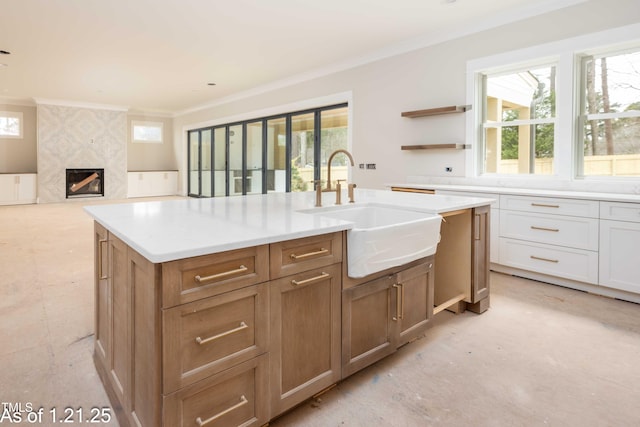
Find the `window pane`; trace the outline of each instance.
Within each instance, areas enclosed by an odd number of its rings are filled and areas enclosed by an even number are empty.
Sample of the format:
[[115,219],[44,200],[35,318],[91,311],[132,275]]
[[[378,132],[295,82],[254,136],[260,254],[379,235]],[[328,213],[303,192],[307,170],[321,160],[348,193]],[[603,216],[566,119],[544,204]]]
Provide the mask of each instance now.
[[270,119],[267,123],[267,192],[286,192],[286,120],[283,116],[283,118]]
[[199,158],[199,145],[200,141],[199,139],[200,131],[191,131],[189,134],[189,187],[188,192],[189,194],[200,195],[199,172],[200,167]]
[[546,175],[553,174],[553,146],[554,124],[540,124],[536,125],[506,126],[485,129],[485,140],[493,142],[485,147],[485,172],[505,174],[529,174]]
[[247,161],[246,194],[262,194],[262,121],[247,123]]
[[314,113],[309,113],[300,115],[292,116],[292,136],[291,159],[291,191],[306,191],[313,188],[314,172]]
[[[321,157],[322,161],[321,168],[321,179],[326,183],[327,175],[327,163],[330,155],[337,149],[347,149],[347,139],[348,111],[345,106],[344,108],[325,110],[321,112]],[[343,154],[337,154],[332,161],[331,170],[332,187],[335,187],[335,183],[337,179],[347,180],[350,163],[348,157]]]
[[154,143],[162,143],[163,139],[163,124],[160,122],[148,122],[132,121],[132,138],[133,142]]
[[224,127],[214,129],[214,182],[215,196],[225,196],[226,194],[226,128]]
[[20,122],[19,118],[15,117],[0,116],[0,137],[7,136],[16,137],[20,137]]
[[617,119],[591,120],[585,125],[584,158],[583,172],[585,176],[640,176],[640,117],[630,117]]
[[[587,115],[583,130],[583,176],[640,176],[640,52],[634,52],[597,58],[590,58],[585,61],[585,85],[583,89],[584,109],[583,114]],[[598,115],[608,115],[603,117]]]
[[[486,77],[485,101],[484,166],[484,173],[519,174],[553,174],[554,121],[556,112],[556,66],[547,66],[505,74]],[[526,122],[509,126],[504,123],[520,120]]]
[[212,154],[211,149],[211,139],[212,133],[211,129],[201,131],[201,179],[202,191],[201,195],[204,197],[212,197],[212,186],[211,163],[211,158]]
[[243,193],[243,166],[242,161],[243,149],[242,145],[243,125],[235,125],[229,127],[229,169],[228,173],[229,191],[229,195],[239,195]]

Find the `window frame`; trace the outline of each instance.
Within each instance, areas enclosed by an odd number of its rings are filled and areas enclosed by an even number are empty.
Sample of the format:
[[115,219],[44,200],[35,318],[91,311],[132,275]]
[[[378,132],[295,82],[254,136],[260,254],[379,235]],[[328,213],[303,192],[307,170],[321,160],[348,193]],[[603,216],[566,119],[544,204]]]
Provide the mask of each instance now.
[[[156,121],[132,120],[131,123],[131,139],[132,143],[151,144],[164,144],[164,123]],[[160,132],[160,140],[138,139],[135,136],[135,131],[136,127],[159,128]]]
[[[467,103],[476,106],[466,118],[466,138],[472,147],[465,154],[466,165],[465,176],[481,180],[503,182],[505,178],[516,185],[526,186],[533,182],[543,183],[556,180],[605,183],[622,182],[637,183],[640,178],[631,176],[579,176],[581,166],[577,163],[581,160],[578,151],[582,149],[582,142],[579,138],[580,104],[581,57],[588,53],[614,51],[632,47],[640,47],[640,24],[629,25],[544,44],[467,61]],[[483,127],[481,127],[484,108],[482,103],[481,74],[492,71],[497,72],[520,66],[538,64],[555,59],[557,64],[556,120],[554,156],[554,175],[513,174],[483,174],[484,148],[481,144]]]
[[18,135],[0,134],[0,139],[24,139],[24,116],[22,112],[14,111],[0,111],[0,117],[9,119],[13,118],[18,120]]

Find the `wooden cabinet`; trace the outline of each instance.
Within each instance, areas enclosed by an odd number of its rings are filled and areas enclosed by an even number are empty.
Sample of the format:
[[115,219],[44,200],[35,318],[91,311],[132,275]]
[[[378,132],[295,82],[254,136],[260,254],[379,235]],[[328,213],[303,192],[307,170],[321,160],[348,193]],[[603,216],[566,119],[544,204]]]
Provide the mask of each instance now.
[[162,426],[218,424],[262,425],[269,421],[268,377],[269,355],[268,246],[263,246],[162,264],[151,263],[95,222],[95,290],[96,334],[94,359],[96,367],[121,425],[151,427]]
[[340,378],[340,347],[341,343],[340,330],[341,314],[340,310],[341,294],[341,263],[318,268],[270,281],[271,337],[270,357],[271,361],[271,412],[274,417],[337,382]]
[[424,333],[433,314],[433,287],[434,283],[433,266],[433,257],[428,257],[423,262],[396,273],[388,274],[343,291],[342,302],[342,377],[344,378],[396,351],[398,347],[409,342]]
[[600,258],[599,281],[600,285],[628,292],[640,293],[640,204],[635,203],[601,202],[600,239]]
[[490,229],[491,222],[489,206],[478,207],[473,209],[472,242],[471,248],[472,252],[471,256],[472,262],[472,275],[471,304],[467,306],[468,310],[478,313],[482,313],[489,307],[490,279],[489,275],[490,267],[490,238],[491,234]]

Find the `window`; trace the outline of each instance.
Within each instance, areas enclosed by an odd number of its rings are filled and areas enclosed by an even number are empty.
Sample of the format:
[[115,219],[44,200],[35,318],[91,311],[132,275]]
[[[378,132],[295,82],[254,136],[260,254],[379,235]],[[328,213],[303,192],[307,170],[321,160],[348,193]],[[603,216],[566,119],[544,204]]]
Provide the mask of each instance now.
[[23,138],[23,112],[4,111],[0,111],[0,138]]
[[556,96],[556,65],[545,65],[497,74],[483,74],[483,121],[484,173],[553,175]]
[[137,143],[163,143],[163,122],[137,121],[132,121],[132,142]]
[[[348,105],[340,104],[220,125],[188,131],[189,195],[195,197],[211,197],[210,188],[215,189],[213,196],[222,196],[276,192],[305,191],[313,189],[314,180],[323,179],[326,186],[327,164],[328,158],[334,150],[348,148]],[[336,156],[332,166],[332,180],[348,178],[347,158],[343,156]],[[209,135],[213,129],[213,163],[216,169],[212,175],[205,165],[211,165],[212,151],[204,146],[210,143],[203,135]]]
[[582,63],[580,127],[579,126],[578,175],[583,176],[640,176],[640,50],[583,56]]

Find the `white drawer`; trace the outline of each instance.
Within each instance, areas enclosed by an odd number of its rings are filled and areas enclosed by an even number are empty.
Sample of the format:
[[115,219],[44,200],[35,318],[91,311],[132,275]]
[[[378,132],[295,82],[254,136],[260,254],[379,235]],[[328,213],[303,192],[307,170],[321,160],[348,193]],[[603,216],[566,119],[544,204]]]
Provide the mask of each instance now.
[[640,222],[640,203],[607,202],[600,202],[600,219],[606,219],[635,222]]
[[500,195],[496,193],[490,193],[462,191],[444,190],[436,190],[436,195],[447,195],[469,197],[476,197],[492,199],[494,200],[490,205],[492,209],[500,209]]
[[500,238],[500,264],[512,267],[593,284],[598,284],[598,256],[597,252],[526,242],[504,238]]
[[599,202],[590,200],[572,199],[555,198],[528,196],[502,195],[500,198],[500,209],[540,213],[595,218],[599,218]]
[[591,218],[550,215],[512,211],[500,210],[500,219],[499,224],[501,237],[505,237],[582,249],[598,251],[599,224],[598,219]]

